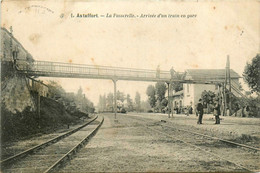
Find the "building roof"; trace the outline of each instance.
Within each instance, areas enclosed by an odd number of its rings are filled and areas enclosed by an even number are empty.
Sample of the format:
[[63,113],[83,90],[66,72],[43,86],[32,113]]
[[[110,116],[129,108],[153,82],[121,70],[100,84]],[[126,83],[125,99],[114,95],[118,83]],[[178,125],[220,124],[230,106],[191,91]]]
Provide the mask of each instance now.
[[184,94],[184,91],[182,90],[180,91],[179,91],[173,94],[173,97],[180,96]]
[[[226,70],[224,69],[187,69],[186,71],[187,73],[185,79],[188,80],[224,80],[225,78]],[[234,70],[230,69],[230,77],[233,79],[237,79],[242,77],[237,73]]]

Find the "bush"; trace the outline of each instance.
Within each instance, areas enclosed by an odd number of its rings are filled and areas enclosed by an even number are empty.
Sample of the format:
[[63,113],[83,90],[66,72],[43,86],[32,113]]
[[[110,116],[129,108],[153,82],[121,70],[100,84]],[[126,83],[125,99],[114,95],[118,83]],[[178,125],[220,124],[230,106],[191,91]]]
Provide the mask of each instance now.
[[67,125],[69,123],[73,123],[80,119],[76,116],[85,116],[87,115],[82,113],[82,114],[75,116],[72,116],[65,111],[65,107],[57,102],[49,98],[41,97],[41,105],[40,111],[41,113],[39,118],[36,112],[32,112],[28,106],[23,112],[19,112],[14,114],[9,111],[1,104],[1,142],[3,143],[11,141],[29,137],[38,133],[47,132],[50,130],[52,131],[63,125]]
[[257,117],[260,118],[260,96],[259,96],[255,98],[250,98],[248,102],[249,110],[249,116],[253,117]]
[[120,112],[122,113],[126,113],[126,112],[125,108],[122,108]]

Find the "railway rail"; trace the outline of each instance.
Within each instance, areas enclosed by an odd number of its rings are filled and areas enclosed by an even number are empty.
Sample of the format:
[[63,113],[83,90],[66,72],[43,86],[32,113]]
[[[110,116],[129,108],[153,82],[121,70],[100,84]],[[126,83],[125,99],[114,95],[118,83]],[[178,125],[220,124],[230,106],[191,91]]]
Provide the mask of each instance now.
[[[180,126],[177,123],[173,122],[171,122],[171,126],[164,124],[163,126],[170,128],[174,128],[184,132],[190,133],[195,135],[204,136],[204,137],[213,139],[229,144],[236,146],[243,147],[241,148],[246,148],[250,149],[254,151],[260,151],[260,147],[259,149],[257,146],[252,146],[244,144],[243,144],[236,142],[220,138],[219,138],[215,136],[211,136],[206,134],[195,132],[190,130],[186,130],[182,128],[183,129],[179,128],[176,128],[176,126]],[[231,123],[228,123],[222,122],[222,124],[226,124],[227,125]],[[155,121],[149,118],[145,118],[145,119],[149,119],[151,121]],[[209,121],[207,122],[211,121],[206,119],[202,121]],[[243,124],[239,123],[237,124],[241,125],[239,124],[244,125],[245,125],[245,124],[244,122]],[[256,125],[254,124],[246,124],[247,125]],[[197,122],[197,119],[193,119],[196,120]]]
[[42,149],[68,136],[74,133],[82,128],[86,126],[92,122],[97,119],[98,116],[95,117],[86,123],[79,127],[71,130],[66,133],[54,138],[47,141],[38,145],[28,149],[15,155],[0,161],[0,164],[2,167],[8,164],[9,163],[13,163],[13,162],[18,160],[26,156],[27,155],[32,153],[40,149]]
[[[180,129],[178,128],[179,131],[181,131],[196,135],[205,137],[211,139],[217,140],[228,144],[234,145],[240,147],[246,148],[256,151],[260,151],[260,148],[258,148],[251,146],[243,144],[242,144],[235,142],[224,139],[223,139],[216,137],[204,134],[201,134],[196,132],[188,131],[190,130]],[[164,127],[173,128],[172,126],[167,125],[163,125]]]
[[[187,130],[174,127],[173,126],[164,124],[166,122],[158,124],[158,121],[153,120],[149,118],[142,118],[134,116],[129,116],[130,118],[135,119],[140,121],[141,120],[145,119],[151,122],[150,125],[146,125],[145,127],[152,131],[158,133],[167,137],[183,143],[197,149],[214,156],[215,157],[237,166],[237,167],[242,169],[242,171],[253,172],[257,171],[254,169],[258,169],[260,168],[255,168],[251,166],[250,168],[238,162],[226,157],[227,156],[226,152],[225,154],[221,153],[216,154],[219,148],[223,147],[223,145],[215,142],[223,142],[229,145],[236,146],[241,148],[245,148],[251,150],[255,152],[254,156],[249,155],[251,156],[249,157],[256,157],[256,161],[258,160],[259,156],[257,152],[260,150],[259,148],[254,147],[247,145],[242,144],[212,136],[198,133]],[[242,155],[244,151],[239,150],[238,154]],[[233,148],[227,147],[228,148],[227,152]],[[209,146],[204,146],[207,145]],[[213,149],[216,148],[218,149]],[[221,154],[223,155],[218,155]]]
[[52,172],[57,170],[61,166],[69,160],[78,152],[81,147],[85,146],[90,139],[95,135],[103,123],[104,117],[100,118],[102,119],[97,122],[98,116],[95,117],[88,122],[81,126],[63,135],[59,136],[44,143],[36,146],[16,155],[1,161],[1,167],[2,171],[7,172]]

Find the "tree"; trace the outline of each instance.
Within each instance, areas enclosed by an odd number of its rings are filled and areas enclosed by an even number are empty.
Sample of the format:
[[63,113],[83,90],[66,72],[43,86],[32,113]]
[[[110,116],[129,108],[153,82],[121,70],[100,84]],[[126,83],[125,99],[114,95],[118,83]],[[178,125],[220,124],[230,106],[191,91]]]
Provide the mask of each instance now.
[[214,98],[216,97],[216,94],[213,92],[209,90],[209,91],[204,90],[201,95],[201,97],[204,105],[205,104],[207,105],[208,113],[212,111],[211,109],[210,111],[210,106],[211,108],[214,102]]
[[146,91],[147,97],[148,95],[148,100],[151,107],[152,108],[154,108],[156,105],[156,94],[155,87],[153,85],[149,85]]
[[83,91],[81,85],[77,92],[77,96],[78,98],[82,98],[83,96]]
[[248,100],[249,112],[249,116],[256,117],[260,118],[260,103],[259,105],[260,101],[260,97],[258,94],[258,96],[254,98],[252,97],[251,96]]
[[83,91],[81,87],[79,88],[77,93],[76,95],[72,93],[66,93],[64,89],[61,86],[61,85],[54,81],[48,81],[48,85],[50,97],[53,98],[57,97],[59,102],[63,104],[68,112],[73,113],[77,111],[80,111],[85,113],[94,112],[94,105],[87,97],[86,98],[84,93],[83,95]]
[[161,113],[163,108],[164,108],[163,105],[163,100],[165,99],[165,95],[167,88],[165,83],[161,82],[157,82],[155,86],[156,96],[156,107]]
[[165,83],[161,82],[157,82],[155,86],[155,88],[157,99],[158,100],[161,102],[165,97],[165,95],[167,88]]
[[125,94],[123,92],[117,91],[117,100],[118,100],[121,102],[122,106],[125,100]]
[[125,100],[125,94],[122,92],[118,91],[117,97],[118,99],[119,100],[123,103]]
[[111,111],[115,110],[113,108],[113,104],[114,98],[113,93],[109,93],[107,96],[107,108]]
[[87,113],[91,112],[92,114],[94,111],[94,105],[83,93],[82,87],[80,87],[77,92],[75,100],[75,102],[79,111]]
[[107,104],[106,95],[104,94],[102,98],[102,103],[103,111],[106,111],[107,109],[106,105],[107,107]]
[[100,112],[104,112],[106,108],[106,96],[104,95],[105,96],[100,95],[99,98],[98,108]]
[[127,102],[127,110],[129,111],[133,111],[133,101],[128,93],[126,98]]
[[168,100],[165,98],[164,98],[161,103],[161,104],[164,110],[165,106],[166,108],[168,104]]
[[209,91],[204,90],[201,95],[201,96],[203,103],[208,103],[206,104],[212,103],[215,96],[215,93],[209,90]]
[[119,110],[120,112],[121,110],[124,106],[125,94],[123,92],[117,91],[117,96],[116,94],[118,102],[117,103],[117,107]]
[[81,87],[80,87],[77,92],[76,97],[76,102],[77,106],[80,111],[83,111],[85,107],[84,108],[85,104],[84,102],[83,91]]
[[141,101],[141,112],[147,112],[151,110],[151,107],[148,101]]
[[48,80],[48,85],[47,83],[49,92],[51,98],[57,97],[61,97],[61,96],[65,95],[65,91],[60,84],[59,84],[55,81],[50,80],[49,82]]
[[103,112],[103,105],[102,107],[103,98],[100,94],[99,97],[98,108],[100,112]]
[[141,97],[139,92],[136,92],[135,99],[135,107],[137,112],[139,112],[141,107]]
[[[172,87],[171,88],[176,92],[183,90],[183,83],[181,83],[177,81],[171,83]],[[183,80],[185,78],[185,74],[176,73],[175,72],[173,77],[178,80]]]
[[245,81],[249,86],[250,87],[252,92],[257,92],[259,95],[260,91],[260,59],[260,54],[257,54],[256,57],[253,58],[251,63],[247,63],[244,70],[243,76]]

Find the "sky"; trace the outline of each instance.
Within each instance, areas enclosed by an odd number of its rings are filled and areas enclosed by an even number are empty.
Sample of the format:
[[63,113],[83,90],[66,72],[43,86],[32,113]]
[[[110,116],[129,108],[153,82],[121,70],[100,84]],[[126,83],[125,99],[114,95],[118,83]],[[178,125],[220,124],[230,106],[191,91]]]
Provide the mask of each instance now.
[[[12,26],[13,34],[36,60],[77,63],[92,65],[100,65],[155,70],[159,64],[162,70],[168,70],[172,67],[177,71],[183,71],[187,69],[225,69],[227,54],[230,56],[230,67],[242,76],[246,63],[260,52],[260,5],[258,0],[246,0],[220,1],[216,2],[212,1],[155,1],[151,0],[135,1],[121,0],[111,1],[19,1],[2,1],[1,10],[1,26],[8,29]],[[109,80],[85,79],[44,78],[40,80],[57,80],[67,92],[76,92],[81,86],[86,96],[96,105],[100,95],[107,94],[113,91],[113,82]],[[117,89],[126,94],[130,94],[133,100],[137,91],[141,94],[141,100],[147,100],[145,93],[147,86],[155,83],[126,81],[117,81]],[[101,17],[101,15],[107,16],[107,14],[132,14],[140,17],[132,18],[111,18]],[[139,18],[143,15],[179,15],[179,17],[165,18],[160,17],[152,18]],[[99,18],[76,18],[77,14],[98,14]]]

